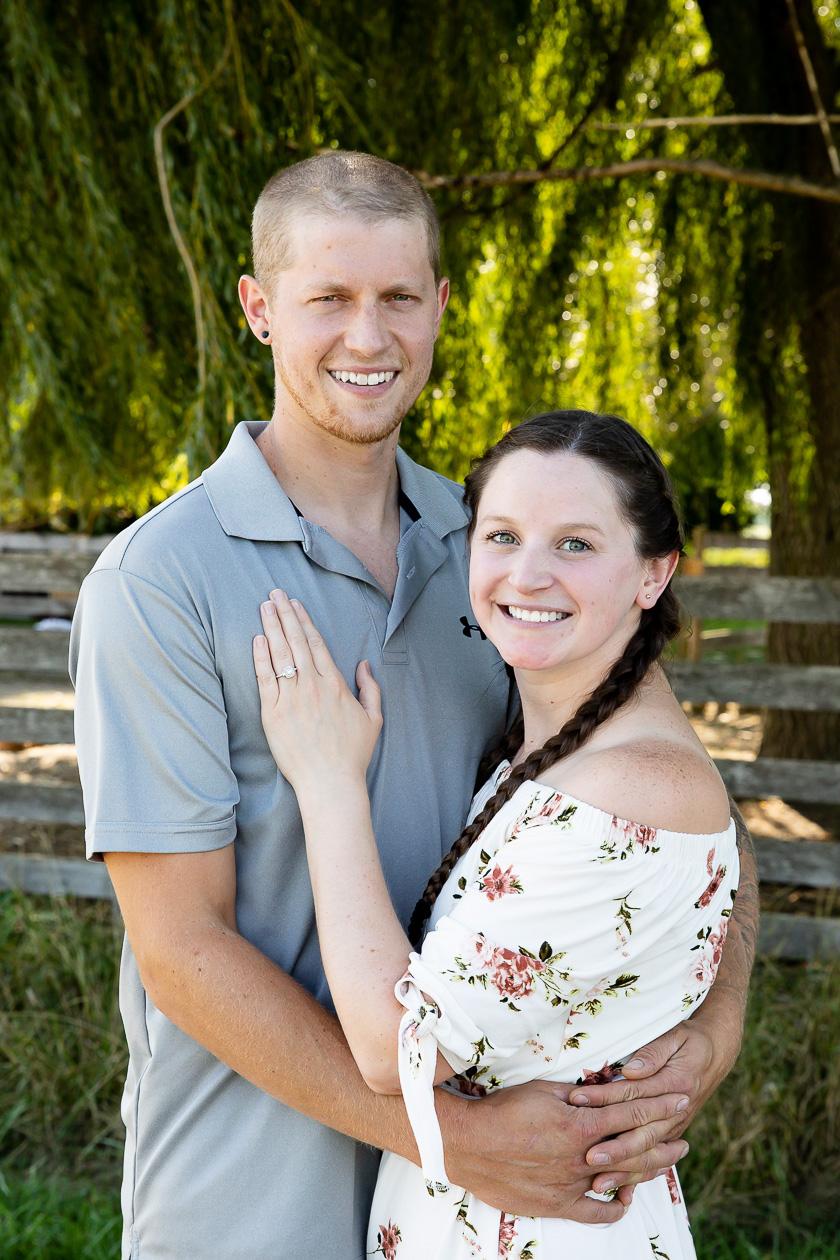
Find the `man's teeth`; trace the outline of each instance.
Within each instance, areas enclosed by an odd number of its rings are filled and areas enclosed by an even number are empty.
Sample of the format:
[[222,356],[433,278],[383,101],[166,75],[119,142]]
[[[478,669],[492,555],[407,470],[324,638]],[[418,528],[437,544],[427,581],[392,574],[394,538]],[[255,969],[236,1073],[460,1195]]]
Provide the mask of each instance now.
[[508,614],[513,618],[525,621],[538,622],[552,622],[563,619],[569,615],[564,612],[531,610],[514,606],[508,606]]
[[369,386],[376,385],[390,381],[395,375],[395,371],[389,371],[367,374],[342,371],[331,371],[330,374],[336,379],[343,382]]

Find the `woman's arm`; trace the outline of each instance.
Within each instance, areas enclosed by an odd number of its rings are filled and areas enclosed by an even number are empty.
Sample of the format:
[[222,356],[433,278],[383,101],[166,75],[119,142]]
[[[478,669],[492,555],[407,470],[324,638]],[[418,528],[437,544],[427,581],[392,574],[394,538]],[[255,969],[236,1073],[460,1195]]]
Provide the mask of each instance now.
[[[323,965],[336,1010],[354,1057],[368,1086],[377,1093],[399,1093],[397,1033],[404,1011],[393,991],[407,968],[411,947],[393,908],[382,871],[372,827],[366,773],[382,725],[380,692],[366,661],[357,668],[358,702],[352,695],[303,606],[276,590],[260,610],[266,636],[254,640],[254,661],[260,691],[262,718],[269,745],[280,769],[296,790],[303,821]],[[454,1069],[439,1055],[435,1081],[447,1079]],[[290,678],[276,676],[292,664],[298,672]]]

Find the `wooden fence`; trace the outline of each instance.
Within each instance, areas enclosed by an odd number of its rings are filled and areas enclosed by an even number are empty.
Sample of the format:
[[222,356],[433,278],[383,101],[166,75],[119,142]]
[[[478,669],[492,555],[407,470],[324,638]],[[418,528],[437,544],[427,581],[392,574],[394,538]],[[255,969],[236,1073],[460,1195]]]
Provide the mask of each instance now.
[[[757,569],[717,570],[678,579],[679,595],[693,618],[840,624],[840,580],[772,577]],[[840,712],[840,666],[728,665],[685,659],[674,662],[671,679],[679,699],[696,703],[733,701],[744,707]],[[73,742],[73,717],[71,709],[37,707],[26,700],[26,689],[34,684],[67,685],[67,633],[35,630],[29,625],[0,624],[0,741],[52,744]],[[0,621],[71,614],[79,585],[107,540],[18,534],[0,536]],[[715,763],[735,799],[775,796],[812,803],[840,805],[840,763],[760,758],[754,761],[720,759]],[[757,834],[756,849],[761,881],[817,889],[840,888],[840,842],[777,841]],[[103,867],[80,860],[0,854],[0,886],[92,897],[112,895]],[[41,822],[83,823],[81,787],[0,781],[0,818]],[[767,913],[762,920],[761,949],[787,957],[809,957],[825,953],[840,954],[840,919]],[[20,702],[15,700],[15,684],[19,684]]]

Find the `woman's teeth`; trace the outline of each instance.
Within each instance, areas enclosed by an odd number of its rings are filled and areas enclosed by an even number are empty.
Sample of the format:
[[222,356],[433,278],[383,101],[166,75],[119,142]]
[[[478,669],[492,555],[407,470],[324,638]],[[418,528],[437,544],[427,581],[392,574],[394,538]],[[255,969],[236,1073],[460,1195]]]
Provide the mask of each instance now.
[[396,373],[394,371],[376,372],[367,374],[342,371],[330,371],[330,375],[335,379],[345,383],[367,386],[377,385],[392,380]]
[[552,622],[564,619],[570,614],[564,612],[531,610],[514,606],[508,606],[507,611],[510,616],[518,620],[534,622]]

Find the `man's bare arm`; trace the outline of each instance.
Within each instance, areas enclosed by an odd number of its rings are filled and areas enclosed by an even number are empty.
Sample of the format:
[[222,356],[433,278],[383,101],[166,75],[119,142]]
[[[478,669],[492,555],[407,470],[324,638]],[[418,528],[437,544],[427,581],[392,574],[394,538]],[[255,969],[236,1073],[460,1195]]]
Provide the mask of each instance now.
[[[401,1098],[376,1095],[365,1086],[338,1023],[296,982],[238,933],[235,920],[235,870],[232,846],[206,853],[161,855],[112,853],[105,856],[144,987],[156,1008],[228,1066],[283,1103],[350,1136],[417,1162],[417,1151]],[[594,1171],[585,1162],[586,1149],[609,1134],[642,1125],[645,1149],[617,1175],[619,1180],[638,1180],[677,1159],[684,1143],[661,1147],[680,1098],[671,1095],[595,1109],[568,1106],[568,1087],[543,1082],[503,1091],[475,1103],[438,1091],[438,1108],[450,1176],[488,1202],[516,1214],[564,1216],[593,1223],[617,1219],[624,1210],[621,1203],[605,1204],[584,1197]],[[647,1150],[658,1148],[652,1162]]]
[[[717,978],[702,1005],[686,1020],[661,1037],[640,1048],[623,1070],[626,1080],[570,1092],[570,1100],[575,1104],[604,1105],[627,1099],[652,1097],[659,1092],[683,1092],[690,1100],[689,1106],[675,1118],[667,1136],[676,1139],[733,1067],[741,1045],[749,982],[758,939],[759,913],[758,880],[752,839],[737,805],[730,799],[730,810],[735,823],[740,865],[739,885]],[[594,1165],[598,1156],[607,1155],[606,1165],[611,1169],[626,1164],[637,1155],[640,1134],[629,1132],[593,1148],[586,1157]],[[595,1189],[603,1189],[609,1177],[606,1173],[596,1178]]]

